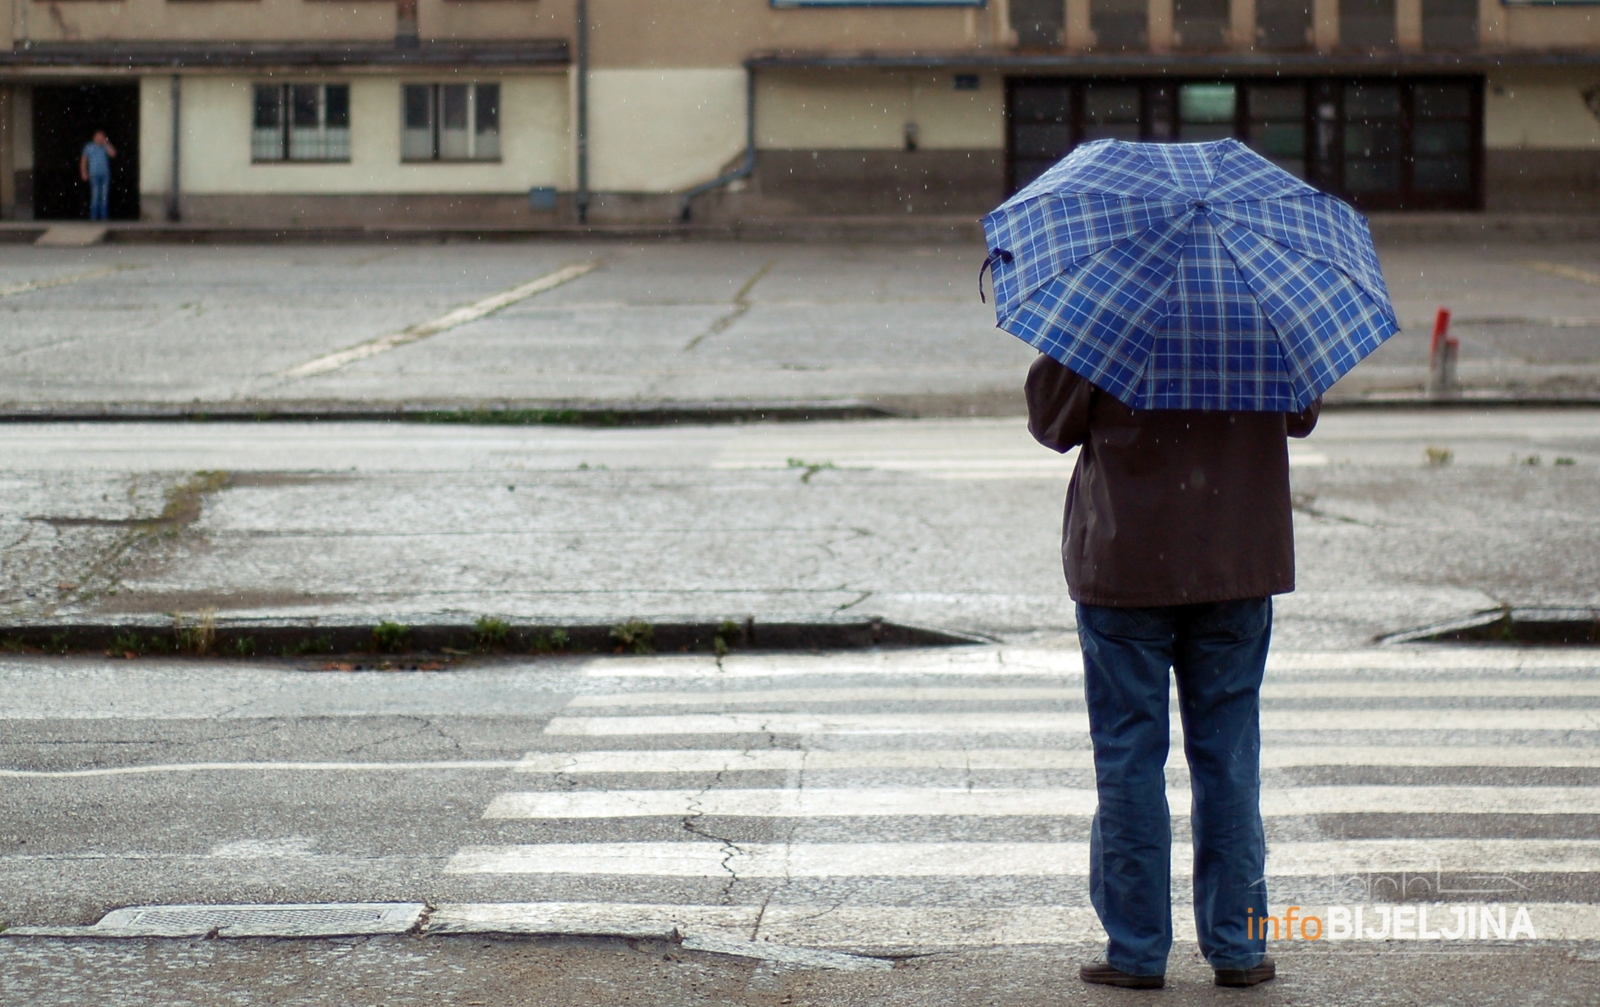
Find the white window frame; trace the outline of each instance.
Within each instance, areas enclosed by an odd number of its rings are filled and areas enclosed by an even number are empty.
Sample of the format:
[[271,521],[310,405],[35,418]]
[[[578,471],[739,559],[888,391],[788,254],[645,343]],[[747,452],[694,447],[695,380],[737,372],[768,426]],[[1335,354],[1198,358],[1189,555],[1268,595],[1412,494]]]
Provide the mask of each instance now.
[[[259,82],[252,87],[251,124],[251,162],[258,164],[309,163],[348,163],[351,158],[351,105],[350,86],[347,82],[292,81],[288,82]],[[295,125],[294,118],[297,91],[314,89],[317,122],[314,126]],[[259,124],[258,115],[262,91],[275,91],[277,95],[277,123],[267,126]],[[332,89],[342,90],[343,124],[331,123],[329,94]],[[337,114],[339,104],[335,102],[332,110]]]
[[[502,156],[502,86],[496,81],[454,81],[450,82],[407,82],[402,84],[400,108],[401,124],[401,162],[411,164],[436,163],[498,163]],[[450,129],[446,124],[446,102],[451,90],[462,89],[466,102],[464,140],[459,152],[450,150]],[[427,124],[419,125],[412,122],[411,109],[415,89],[426,89]]]

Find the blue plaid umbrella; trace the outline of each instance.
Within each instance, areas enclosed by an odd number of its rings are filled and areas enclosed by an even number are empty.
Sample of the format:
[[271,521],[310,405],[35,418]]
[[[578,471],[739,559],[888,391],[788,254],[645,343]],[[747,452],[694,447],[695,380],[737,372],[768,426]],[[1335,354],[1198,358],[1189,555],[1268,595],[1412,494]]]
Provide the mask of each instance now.
[[1344,203],[1300,181],[1232,139],[1200,144],[1149,144],[1104,140],[1084,144],[984,218],[999,325],[1136,409],[1184,409],[1294,412],[1305,407],[1398,329],[1365,220]]

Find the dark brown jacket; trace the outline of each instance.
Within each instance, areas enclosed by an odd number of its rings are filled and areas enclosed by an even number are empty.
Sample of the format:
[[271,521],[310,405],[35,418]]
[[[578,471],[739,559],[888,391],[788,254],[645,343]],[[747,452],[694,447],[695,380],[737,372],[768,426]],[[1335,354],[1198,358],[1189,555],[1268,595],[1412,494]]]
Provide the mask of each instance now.
[[1294,590],[1294,553],[1286,436],[1305,437],[1315,428],[1321,399],[1301,413],[1134,410],[1043,354],[1032,365],[1026,383],[1030,431],[1039,442],[1061,453],[1082,445],[1068,492],[1062,552],[1071,597],[1083,604],[1118,607],[1154,607],[1270,596]]

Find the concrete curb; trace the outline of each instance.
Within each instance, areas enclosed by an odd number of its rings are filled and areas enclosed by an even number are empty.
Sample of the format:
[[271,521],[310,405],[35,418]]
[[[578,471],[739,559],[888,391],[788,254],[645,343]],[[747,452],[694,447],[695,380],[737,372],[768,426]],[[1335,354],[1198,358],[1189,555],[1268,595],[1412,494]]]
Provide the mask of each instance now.
[[587,937],[670,941],[688,950],[762,960],[791,967],[843,971],[894,969],[893,959],[741,939],[731,930],[687,928],[685,922],[648,912],[623,920],[630,906],[619,903],[615,919],[599,919],[584,913],[562,912],[562,904],[466,904],[442,906],[436,911],[424,903],[393,903],[260,904],[139,906],[113,910],[92,926],[18,927],[0,932],[2,937],[92,939],[232,939],[255,938],[302,939],[341,937],[412,935],[425,937],[502,936]]
[[247,402],[10,404],[0,405],[0,423],[273,422],[397,422],[469,425],[622,427],[761,422],[800,422],[894,417],[895,413],[857,399],[779,402],[552,403],[469,403]]
[[[68,423],[407,423],[482,426],[564,426],[598,428],[848,421],[852,420],[1024,416],[1020,388],[1015,396],[994,396],[975,407],[971,396],[922,396],[903,408],[899,403],[876,404],[856,399],[780,402],[584,403],[580,404],[500,403],[477,405],[454,403],[265,402],[125,403],[14,403],[0,406],[0,425]],[[1555,396],[1472,395],[1443,399],[1417,396],[1337,397],[1324,400],[1324,411],[1358,411],[1600,408],[1600,394]]]
[[[514,226],[318,226],[264,227],[150,222],[112,222],[101,240],[109,244],[293,244],[360,243],[429,244],[546,241],[723,241],[913,243],[982,244],[984,237],[976,215],[950,217],[804,217],[753,219],[707,224],[643,223],[599,224],[549,224]],[[49,222],[0,225],[0,243],[35,243],[48,230]]]
[[763,651],[816,651],[980,645],[996,642],[983,637],[882,621],[779,623],[759,623],[752,619],[719,623],[503,624],[494,627],[443,623],[409,626],[399,624],[223,621],[208,625],[191,618],[153,617],[145,620],[98,623],[29,623],[0,625],[0,646],[15,653],[93,653],[247,659],[275,657],[354,657],[364,662],[464,656]]
[[1434,624],[1382,637],[1378,642],[1382,644],[1427,643],[1475,643],[1571,646],[1600,644],[1600,609],[1582,608],[1515,608],[1509,607],[1484,611],[1462,618]]
[[[114,244],[166,244],[401,243],[418,244],[541,241],[725,241],[919,243],[981,244],[985,238],[976,215],[905,217],[896,216],[755,218],[713,223],[536,224],[512,226],[330,226],[253,227],[196,223],[112,222],[102,240]],[[1374,239],[1381,243],[1587,241],[1600,239],[1600,215],[1470,212],[1371,213],[1369,220]],[[33,243],[49,229],[50,221],[0,224],[0,243]]]

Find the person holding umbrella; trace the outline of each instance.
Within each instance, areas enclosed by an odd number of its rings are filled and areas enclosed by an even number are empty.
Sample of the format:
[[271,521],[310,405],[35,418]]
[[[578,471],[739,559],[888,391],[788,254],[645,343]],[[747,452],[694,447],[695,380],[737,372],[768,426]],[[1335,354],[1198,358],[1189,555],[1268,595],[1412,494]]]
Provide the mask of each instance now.
[[1106,140],[1083,145],[984,219],[999,326],[1041,350],[1025,382],[1031,433],[1057,452],[1080,449],[1067,497],[1062,553],[1069,592],[1075,601],[1099,800],[1090,835],[1090,897],[1108,937],[1104,957],[1079,969],[1086,982],[1132,988],[1161,987],[1171,943],[1171,835],[1165,773],[1169,742],[1168,669],[1175,678],[1191,783],[1195,918],[1199,944],[1220,986],[1250,986],[1275,977],[1260,921],[1267,915],[1266,844],[1259,804],[1259,697],[1270,637],[1273,595],[1294,590],[1294,561],[1286,437],[1308,435],[1317,421],[1321,393],[1398,329],[1365,220],[1339,200],[1313,189],[1232,139],[1202,144],[1145,144]]

